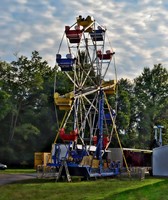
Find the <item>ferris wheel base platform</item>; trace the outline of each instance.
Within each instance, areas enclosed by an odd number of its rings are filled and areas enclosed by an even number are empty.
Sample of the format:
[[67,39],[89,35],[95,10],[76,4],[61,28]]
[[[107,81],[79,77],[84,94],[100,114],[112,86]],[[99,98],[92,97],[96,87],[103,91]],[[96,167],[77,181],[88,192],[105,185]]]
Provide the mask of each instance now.
[[[102,169],[100,173],[100,169],[98,168],[83,167],[82,165],[82,167],[78,166],[68,166],[68,168],[70,176],[76,176],[85,177],[86,179],[93,178],[94,178],[98,177],[96,178],[109,177],[114,177],[120,174],[118,168],[114,169],[110,170],[112,169]],[[66,174],[65,168],[62,172],[62,176],[65,176]]]

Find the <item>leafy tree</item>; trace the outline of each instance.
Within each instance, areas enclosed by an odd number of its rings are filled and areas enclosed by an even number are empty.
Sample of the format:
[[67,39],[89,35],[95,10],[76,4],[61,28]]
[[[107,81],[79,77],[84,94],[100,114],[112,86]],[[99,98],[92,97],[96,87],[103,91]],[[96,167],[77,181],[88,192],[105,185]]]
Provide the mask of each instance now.
[[120,131],[124,131],[124,133],[127,129],[129,125],[130,121],[130,111],[131,107],[130,102],[130,95],[128,87],[128,81],[123,79],[121,79],[119,83],[118,89],[119,87],[118,96],[118,108],[117,119],[119,122],[118,127]]
[[165,103],[163,104],[161,109],[160,109],[158,114],[156,118],[155,119],[155,124],[160,125],[162,125],[164,127],[162,131],[163,133],[163,145],[164,145],[168,144],[168,119],[167,121],[168,117],[168,97],[165,101]]
[[120,79],[118,83],[118,96],[117,121],[117,126],[120,134],[120,138],[123,145],[123,146],[128,147],[135,147],[136,141],[136,132],[134,126],[135,128],[135,117],[134,119],[135,111],[135,100],[134,89],[134,85],[130,80],[126,79]]
[[11,107],[10,108],[10,104],[9,100],[10,96],[8,92],[4,89],[4,87],[6,83],[4,80],[4,77],[5,71],[9,69],[9,67],[8,63],[4,62],[0,62],[0,121],[5,118],[5,117],[8,113]]
[[[53,100],[51,100],[51,93],[53,96],[53,89],[54,75],[53,71],[48,65],[46,61],[42,61],[42,57],[39,56],[38,52],[34,51],[30,60],[26,57],[22,56],[16,61],[11,62],[13,63],[7,65],[3,65],[1,72],[3,79],[3,84],[1,88],[4,91],[9,95],[9,100],[11,107],[10,111],[6,117],[0,123],[1,127],[3,131],[3,139],[0,140],[1,148],[0,150],[6,153],[6,156],[3,152],[1,155],[3,158],[7,156],[7,153],[13,153],[12,158],[14,161],[20,160],[20,163],[25,159],[25,155],[30,154],[26,156],[30,162],[30,156],[33,161],[33,153],[35,150],[40,150],[45,149],[45,146],[48,145],[47,140],[53,137],[52,133],[54,121],[54,116],[53,109],[51,105],[53,105]],[[31,147],[28,152],[26,147]]]
[[22,114],[23,113],[27,106],[30,105],[34,106],[34,108],[38,109],[38,107],[41,102],[41,100],[38,95],[42,89],[43,79],[42,74],[43,76],[44,71],[46,68],[47,62],[41,62],[41,58],[36,51],[32,53],[32,59],[30,60],[26,57],[22,56],[16,61],[14,61],[11,63],[13,71],[13,80],[12,89],[12,97],[13,107],[11,128],[10,135],[10,140],[12,140],[15,132],[15,128],[17,125],[19,114],[22,110]]
[[2,120],[7,114],[10,109],[9,103],[8,102],[9,98],[9,94],[8,94],[4,91],[0,89],[0,102],[1,100],[0,109],[0,120]]
[[[144,68],[142,75],[135,79],[135,93],[137,100],[137,110],[136,115],[138,127],[139,137],[139,147],[147,147],[150,145],[151,141],[151,136],[153,139],[153,125],[157,125],[157,121],[158,117],[162,118],[160,110],[161,111],[165,106],[165,104],[167,100],[168,94],[168,71],[160,64],[156,65],[154,65],[154,68],[150,70],[150,68]],[[162,120],[159,122],[162,123]]]

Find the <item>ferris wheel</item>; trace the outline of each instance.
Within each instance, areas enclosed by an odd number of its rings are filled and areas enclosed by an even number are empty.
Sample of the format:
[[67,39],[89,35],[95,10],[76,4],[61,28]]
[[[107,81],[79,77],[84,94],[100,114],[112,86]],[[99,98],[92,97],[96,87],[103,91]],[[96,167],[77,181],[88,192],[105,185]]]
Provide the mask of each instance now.
[[58,52],[56,55],[56,61],[59,68],[58,69],[61,73],[65,74],[72,84],[73,86],[73,90],[69,91],[65,94],[61,95],[57,92],[57,88],[55,88],[54,98],[55,106],[65,114],[60,125],[58,133],[55,140],[56,144],[59,137],[62,140],[64,144],[68,145],[68,152],[66,156],[68,162],[68,156],[70,153],[72,158],[71,163],[74,162],[74,166],[81,165],[84,157],[90,155],[91,151],[94,157],[99,161],[98,168],[101,168],[98,173],[102,173],[103,167],[102,168],[103,157],[111,141],[114,130],[116,114],[115,98],[117,85],[117,81],[114,57],[115,52],[113,50],[107,36],[107,29],[99,24],[93,17],[89,16],[85,18],[81,16],[76,18],[76,22],[71,26],[65,26],[65,30],[59,48]]

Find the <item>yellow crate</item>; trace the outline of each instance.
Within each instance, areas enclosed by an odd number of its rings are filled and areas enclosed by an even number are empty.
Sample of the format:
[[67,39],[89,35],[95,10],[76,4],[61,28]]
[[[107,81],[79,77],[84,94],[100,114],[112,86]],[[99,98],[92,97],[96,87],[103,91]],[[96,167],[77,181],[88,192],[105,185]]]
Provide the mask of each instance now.
[[105,169],[108,168],[108,164],[109,163],[105,162],[104,161],[103,166]]
[[35,152],[34,155],[34,167],[35,169],[38,165],[42,165],[46,166],[49,161],[50,163],[51,159],[51,153],[49,152]]
[[95,159],[93,159],[92,162],[92,168],[98,168],[99,166],[99,160]]
[[93,156],[89,155],[90,156],[84,156],[80,164],[82,166],[91,166],[92,162]]

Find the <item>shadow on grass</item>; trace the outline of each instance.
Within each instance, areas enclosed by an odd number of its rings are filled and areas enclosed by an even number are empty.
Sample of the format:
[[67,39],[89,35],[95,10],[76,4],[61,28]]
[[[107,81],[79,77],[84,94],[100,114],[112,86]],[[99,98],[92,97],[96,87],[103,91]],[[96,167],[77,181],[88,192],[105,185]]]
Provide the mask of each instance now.
[[153,184],[140,187],[141,188],[132,189],[115,194],[111,195],[110,195],[104,199],[107,200],[112,200],[110,199],[117,200],[126,200],[124,199],[131,200],[159,200],[161,199],[168,200],[168,192],[167,187],[168,183],[168,179],[166,179],[161,182],[155,183]]

